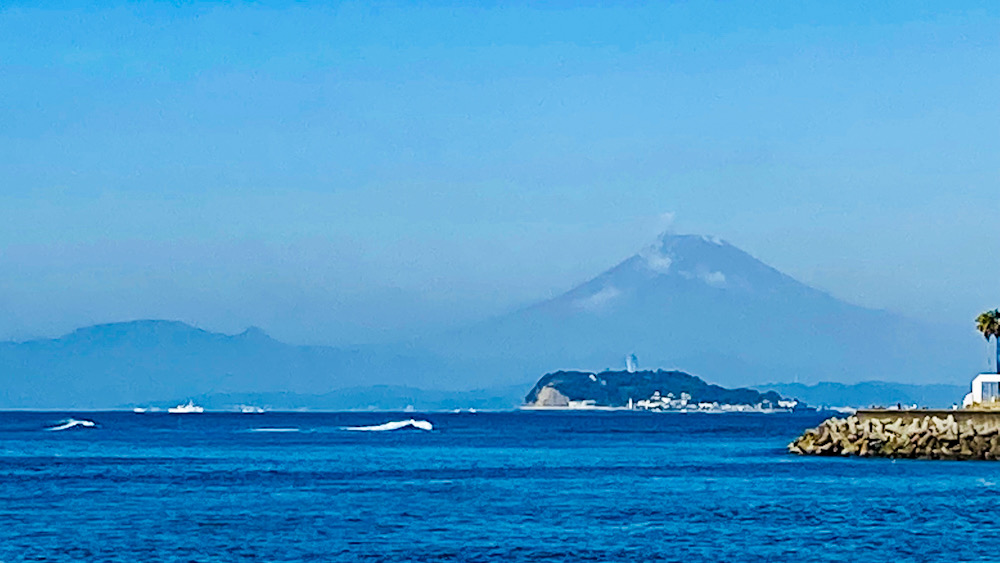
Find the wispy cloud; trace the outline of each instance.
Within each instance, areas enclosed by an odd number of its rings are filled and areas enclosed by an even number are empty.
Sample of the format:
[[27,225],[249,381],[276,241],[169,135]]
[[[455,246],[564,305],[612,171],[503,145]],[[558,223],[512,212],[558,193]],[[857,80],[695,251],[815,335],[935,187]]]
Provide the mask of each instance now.
[[699,278],[707,284],[716,287],[724,287],[726,284],[726,277],[721,271],[714,271],[710,272],[706,272],[699,274]]
[[621,294],[621,291],[614,287],[609,285],[597,292],[589,296],[574,301],[574,305],[579,308],[590,311],[598,311],[604,309]]
[[650,246],[641,255],[644,259],[647,267],[655,272],[662,274],[668,273],[673,262],[673,258],[669,255],[660,251],[656,246]]
[[670,211],[666,212],[663,212],[658,215],[656,223],[657,229],[657,233],[672,232],[674,225],[676,216],[675,212]]

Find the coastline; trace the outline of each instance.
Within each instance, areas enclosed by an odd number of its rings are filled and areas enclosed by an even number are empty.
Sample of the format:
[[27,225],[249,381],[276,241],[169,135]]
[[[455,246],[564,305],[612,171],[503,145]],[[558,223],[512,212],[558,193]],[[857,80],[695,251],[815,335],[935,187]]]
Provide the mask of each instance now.
[[[769,409],[750,406],[742,408],[742,405],[737,405],[732,408],[687,409],[650,409],[591,405],[587,406],[562,406],[540,405],[522,405],[516,410],[523,411],[578,412],[629,412],[663,414],[748,414],[752,413],[761,414],[790,414],[796,412],[802,412],[793,409],[773,408]],[[829,412],[844,412],[840,410],[832,410]],[[811,410],[810,412],[818,412]]]

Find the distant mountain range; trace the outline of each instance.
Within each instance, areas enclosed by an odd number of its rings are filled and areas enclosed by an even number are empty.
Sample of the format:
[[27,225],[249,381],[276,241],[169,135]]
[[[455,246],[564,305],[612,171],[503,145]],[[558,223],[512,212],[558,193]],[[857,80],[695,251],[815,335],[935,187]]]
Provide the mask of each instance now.
[[913,405],[936,408],[948,408],[955,404],[961,405],[963,397],[971,390],[969,385],[930,384],[926,385],[905,384],[880,381],[869,381],[850,385],[827,382],[811,385],[795,383],[783,383],[760,385],[754,388],[763,391],[775,391],[782,395],[797,398],[815,406],[846,407],[860,408],[874,406]]
[[[354,410],[399,411],[410,409],[421,411],[448,411],[457,409],[508,410],[536,401],[539,390],[561,377],[557,386],[575,400],[598,398],[605,404],[622,406],[627,400],[617,401],[600,393],[592,393],[587,372],[557,372],[542,377],[533,387],[527,384],[462,391],[429,390],[403,386],[380,385],[351,387],[321,394],[302,394],[286,392],[252,393],[212,393],[194,396],[195,402],[213,410],[234,410],[241,405],[256,405],[277,410]],[[844,407],[861,408],[873,406],[913,405],[935,408],[948,408],[959,402],[969,390],[969,385],[928,384],[922,385],[874,381],[848,384],[826,382],[810,385],[795,383],[780,383],[751,386],[756,392],[743,396],[744,389],[729,390],[707,385],[698,378],[684,374],[680,384],[690,379],[698,382],[699,396],[706,400],[739,404],[755,404],[761,401],[761,393],[774,392],[784,397],[797,399],[815,407]],[[661,380],[650,386],[618,386],[632,391],[635,397],[647,398],[653,391],[674,392],[673,388]],[[177,404],[187,396],[143,404],[164,408]],[[680,389],[674,395],[687,391],[692,389]],[[573,385],[582,381],[584,385]]]
[[0,408],[104,408],[212,394],[260,393],[323,394],[346,387],[407,380],[416,385],[427,382],[416,374],[432,373],[448,363],[401,347],[390,349],[342,349],[319,346],[297,346],[278,342],[256,328],[231,336],[198,329],[175,321],[138,321],[88,327],[56,339],[0,344]]
[[[479,389],[508,389],[521,383],[526,391],[541,374],[564,368],[596,371],[622,366],[626,354],[636,353],[642,366],[682,369],[725,386],[749,386],[765,381],[839,382],[852,383],[869,380],[964,385],[976,371],[980,342],[975,335],[917,323],[891,313],[850,305],[784,275],[722,240],[694,235],[663,235],[653,244],[591,280],[558,297],[461,329],[409,342],[360,347],[299,346],[278,342],[256,328],[234,336],[214,333],[171,321],[139,321],[86,327],[57,339],[0,343],[0,408],[103,408],[193,397],[233,397],[249,394],[297,397],[344,406],[331,399],[336,389],[396,389],[392,404],[399,404],[401,389],[438,389],[456,393]],[[363,409],[367,400],[359,396],[349,403]]]
[[[285,392],[245,393],[211,393],[192,397],[194,402],[210,410],[233,411],[244,405],[258,406],[269,410],[290,411],[302,410],[341,411],[357,410],[368,411],[392,411],[397,412],[409,410],[424,412],[474,409],[479,410],[509,410],[517,408],[523,402],[526,386],[522,385],[464,391],[429,390],[403,386],[375,385],[352,387],[321,394],[305,394]],[[163,408],[178,404],[180,399],[147,403],[142,405]]]

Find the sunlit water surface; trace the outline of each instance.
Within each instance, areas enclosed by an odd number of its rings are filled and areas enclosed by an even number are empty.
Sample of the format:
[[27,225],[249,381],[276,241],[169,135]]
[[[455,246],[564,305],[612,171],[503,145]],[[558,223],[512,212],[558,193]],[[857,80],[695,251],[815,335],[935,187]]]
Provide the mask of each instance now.
[[[1000,558],[994,536],[1000,505],[1000,463],[800,458],[785,453],[785,444],[823,417],[815,415],[591,413],[530,413],[395,414],[377,413],[291,414],[0,413],[0,561],[595,561],[669,560],[788,561],[994,561]],[[344,427],[373,426],[412,418],[432,422],[434,430],[349,431]],[[96,423],[50,431],[72,419]]]

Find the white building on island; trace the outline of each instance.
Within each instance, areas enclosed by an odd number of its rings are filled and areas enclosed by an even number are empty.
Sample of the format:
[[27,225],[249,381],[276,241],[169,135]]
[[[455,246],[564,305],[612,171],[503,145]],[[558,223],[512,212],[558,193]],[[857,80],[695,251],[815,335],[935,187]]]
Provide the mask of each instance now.
[[963,400],[963,407],[968,407],[976,405],[988,404],[1000,402],[1000,374],[996,373],[984,373],[978,375],[972,382],[971,391]]

